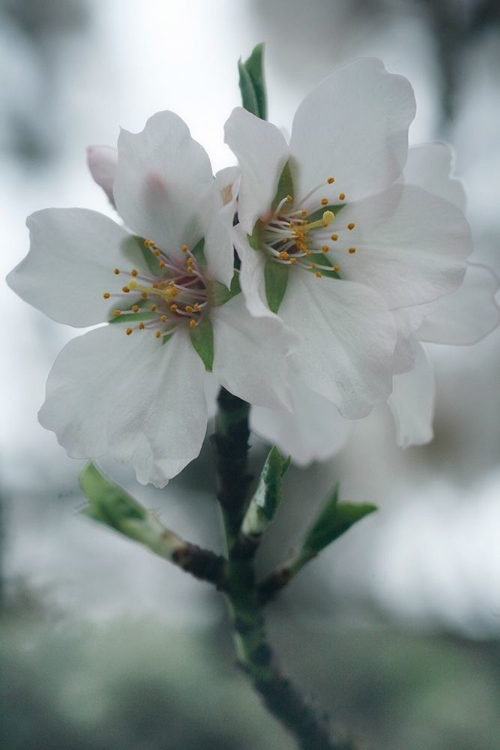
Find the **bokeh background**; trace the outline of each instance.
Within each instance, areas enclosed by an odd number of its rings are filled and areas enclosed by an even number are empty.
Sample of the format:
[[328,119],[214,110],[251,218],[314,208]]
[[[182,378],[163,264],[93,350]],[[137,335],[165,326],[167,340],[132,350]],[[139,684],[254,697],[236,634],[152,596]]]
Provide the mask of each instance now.
[[[0,0],[0,197],[2,278],[28,249],[25,216],[47,206],[77,206],[112,211],[85,169],[85,146],[115,143],[119,126],[138,132],[152,112],[172,108],[188,122],[194,135],[210,152],[216,170],[233,161],[221,138],[224,121],[239,101],[236,60],[249,55],[254,45],[265,40],[270,119],[288,129],[300,98],[336,67],[361,55],[378,55],[389,70],[407,75],[415,89],[419,111],[410,133],[412,142],[444,139],[456,146],[456,172],[467,185],[476,261],[487,263],[500,274],[500,5],[495,0],[211,0]],[[258,562],[265,572],[291,549],[332,484],[340,478],[343,499],[376,502],[381,511],[365,520],[312,564],[269,610],[269,632],[283,665],[341,724],[358,732],[374,750],[498,750],[500,743],[499,689],[500,685],[500,334],[499,330],[473,348],[431,347],[438,387],[434,443],[402,452],[396,448],[390,415],[382,408],[356,425],[350,442],[335,461],[288,473],[287,498]],[[3,285],[0,302],[2,420],[0,470],[1,534],[0,648],[2,692],[0,746],[6,750],[103,750],[212,749],[226,750],[293,749],[293,743],[265,712],[234,666],[226,613],[213,591],[125,540],[76,516],[83,503],[76,480],[79,467],[36,422],[46,376],[60,347],[75,334],[28,307]],[[220,551],[222,542],[213,492],[213,458],[209,444],[197,461],[163,491],[137,487],[126,470],[109,465],[110,472],[179,534]],[[265,455],[265,446],[254,440],[252,462],[256,470]]]

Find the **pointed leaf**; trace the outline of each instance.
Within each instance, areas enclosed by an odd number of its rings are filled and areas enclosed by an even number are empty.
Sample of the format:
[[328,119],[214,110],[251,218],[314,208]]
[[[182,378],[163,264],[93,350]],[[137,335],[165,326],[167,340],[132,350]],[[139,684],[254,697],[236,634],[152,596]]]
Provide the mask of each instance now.
[[262,470],[257,487],[250,503],[242,525],[242,533],[248,536],[260,536],[275,516],[282,499],[282,488],[283,462],[277,447],[272,446]]
[[267,118],[267,102],[265,81],[263,69],[263,59],[264,45],[260,44],[255,47],[250,56],[245,62],[239,61],[238,65],[239,75],[239,82],[242,99],[243,107],[253,114],[264,120]]
[[144,520],[147,516],[146,510],[121,488],[116,485],[103,476],[94,464],[90,463],[80,474],[79,481],[82,491],[90,502],[90,510],[85,512],[85,514],[113,528],[120,530],[120,524],[127,519]]
[[213,327],[209,317],[204,317],[195,327],[190,329],[190,335],[192,344],[202,360],[204,364],[206,371],[211,372],[213,367],[214,351],[214,338]]
[[293,181],[290,169],[289,163],[287,162],[284,167],[280,176],[276,194],[272,204],[273,211],[275,210],[281,201],[288,196],[293,197],[294,190]]
[[264,272],[265,276],[265,288],[267,301],[272,312],[278,313],[282,301],[286,291],[288,280],[288,266],[267,259]]
[[319,513],[313,525],[305,537],[302,548],[304,552],[310,555],[315,555],[351,528],[356,523],[369,514],[378,509],[375,505],[365,504],[338,503],[339,484],[337,485]]
[[291,456],[288,456],[282,463],[282,467],[281,474],[282,478],[284,477],[289,468],[291,464]]
[[241,292],[241,289],[239,279],[239,273],[236,272],[233,276],[231,283],[230,289],[220,282],[216,281],[211,281],[209,288],[209,301],[211,306],[221,306]]

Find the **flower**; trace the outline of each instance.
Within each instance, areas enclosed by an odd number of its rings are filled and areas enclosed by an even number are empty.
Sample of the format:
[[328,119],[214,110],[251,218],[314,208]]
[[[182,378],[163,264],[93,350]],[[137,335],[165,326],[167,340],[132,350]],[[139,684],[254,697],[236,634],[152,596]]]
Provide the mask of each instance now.
[[[408,163],[408,129],[416,111],[412,88],[405,78],[387,73],[379,60],[361,59],[336,71],[304,99],[295,116],[289,144],[280,130],[237,107],[226,124],[226,141],[238,159],[241,175],[235,243],[242,262],[240,284],[254,315],[277,314],[300,338],[300,346],[290,354],[295,405],[295,430],[290,415],[273,415],[257,408],[253,414],[253,428],[262,435],[271,434],[280,447],[302,463],[329,455],[345,440],[348,432],[334,407],[347,419],[366,417],[376,403],[389,402],[397,422],[400,445],[429,441],[432,434],[433,378],[420,340],[465,344],[482,336],[498,324],[498,310],[492,300],[496,282],[488,269],[478,270],[465,262],[472,250],[471,233],[463,212],[461,185],[449,179],[450,153],[439,143],[411,151]],[[452,333],[453,311],[459,305],[462,342]],[[472,287],[479,310],[468,303]],[[457,292],[468,270],[461,297]],[[315,414],[320,413],[324,409],[317,430]]]
[[45,402],[38,417],[43,426],[54,431],[71,457],[96,458],[107,454],[133,465],[139,481],[162,487],[199,453],[206,429],[205,372],[212,370],[219,383],[244,400],[275,408],[289,406],[290,398],[287,386],[286,356],[291,339],[273,317],[255,318],[248,312],[233,269],[233,247],[230,234],[235,210],[237,169],[223,170],[214,180],[208,154],[191,136],[185,123],[172,112],[161,112],[150,118],[141,134],[120,133],[117,161],[112,150],[95,149],[88,154],[93,174],[133,234],[100,213],[83,209],[48,209],[33,214],[27,221],[31,236],[30,254],[9,274],[8,283],[24,299],[57,321],[78,327],[107,323],[71,341],[60,353],[49,375]]

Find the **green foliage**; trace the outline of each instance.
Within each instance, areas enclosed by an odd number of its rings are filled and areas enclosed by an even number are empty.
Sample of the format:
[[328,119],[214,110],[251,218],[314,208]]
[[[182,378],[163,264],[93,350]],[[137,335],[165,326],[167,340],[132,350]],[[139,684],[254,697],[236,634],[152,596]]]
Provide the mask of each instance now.
[[288,275],[289,269],[285,264],[281,264],[268,259],[265,266],[265,288],[267,301],[272,312],[278,313],[280,307],[286,291],[288,280]]
[[147,516],[146,510],[121,488],[116,485],[103,476],[94,464],[90,463],[82,471],[79,478],[80,487],[91,504],[80,512],[85,515],[117,530],[121,530],[121,525],[124,520],[144,520]]
[[190,335],[192,344],[202,360],[207,371],[211,372],[213,367],[214,351],[214,340],[213,327],[209,317],[204,317],[194,328],[190,329]]
[[377,510],[376,505],[366,504],[338,503],[339,485],[336,486],[320,511],[314,523],[305,537],[302,547],[302,551],[308,558],[317,554],[347,531],[357,522]]
[[275,516],[282,499],[282,479],[290,463],[289,459],[283,460],[277,448],[273,446],[270,451],[261,472],[258,484],[250,503],[242,527],[243,534],[260,536]]
[[281,201],[288,196],[292,196],[293,198],[294,188],[293,181],[290,169],[289,162],[287,162],[282,171],[279,180],[275,197],[272,204],[273,211],[275,210]]
[[241,93],[243,107],[248,111],[263,120],[267,120],[267,102],[265,80],[263,68],[263,59],[264,45],[260,44],[255,47],[250,56],[245,62],[238,61],[239,79],[239,85]]
[[235,272],[231,281],[231,284],[229,289],[223,284],[215,280],[210,283],[208,294],[210,303],[213,306],[221,306],[241,292],[241,289],[239,279],[239,273]]

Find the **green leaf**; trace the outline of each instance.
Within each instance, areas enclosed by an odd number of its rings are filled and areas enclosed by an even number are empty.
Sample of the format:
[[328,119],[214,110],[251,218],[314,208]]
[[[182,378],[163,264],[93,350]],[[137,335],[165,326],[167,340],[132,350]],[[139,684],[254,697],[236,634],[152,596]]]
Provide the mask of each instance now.
[[275,197],[272,204],[273,211],[275,210],[281,201],[289,195],[293,197],[294,189],[292,177],[290,169],[289,162],[287,162],[282,171],[279,180]]
[[260,44],[255,47],[250,56],[245,62],[238,61],[239,79],[239,83],[242,99],[243,108],[265,121],[267,117],[267,102],[265,81],[263,69],[263,59],[264,45]]
[[268,259],[265,265],[265,284],[266,296],[271,312],[278,313],[281,304],[285,294],[287,286],[289,269],[285,264],[281,264]]
[[291,464],[291,456],[288,456],[282,463],[282,467],[281,474],[282,478],[284,477],[289,468]]
[[206,268],[207,263],[206,258],[204,252],[204,238],[202,238],[196,245],[193,250],[192,253],[195,258],[197,262],[202,268]]
[[144,508],[122,489],[103,476],[94,464],[90,463],[85,468],[80,475],[79,482],[83,492],[90,502],[89,506],[83,510],[84,514],[120,531],[122,522],[129,520],[143,520],[147,518],[147,513]]
[[307,557],[314,556],[351,528],[356,523],[377,509],[376,505],[366,504],[338,503],[339,484],[337,485],[319,513],[313,525],[305,537],[302,548]]
[[214,355],[214,336],[212,323],[208,317],[204,317],[194,328],[190,329],[190,335],[192,343],[195,349],[204,363],[205,368],[208,372],[212,371]]
[[242,525],[242,533],[248,536],[260,537],[275,516],[282,499],[282,489],[283,461],[277,447],[272,446],[262,470],[257,487],[250,503]]
[[220,282],[214,281],[210,283],[208,295],[209,295],[209,301],[211,306],[221,306],[241,292],[241,289],[239,279],[239,273],[235,272],[232,279],[230,289]]

